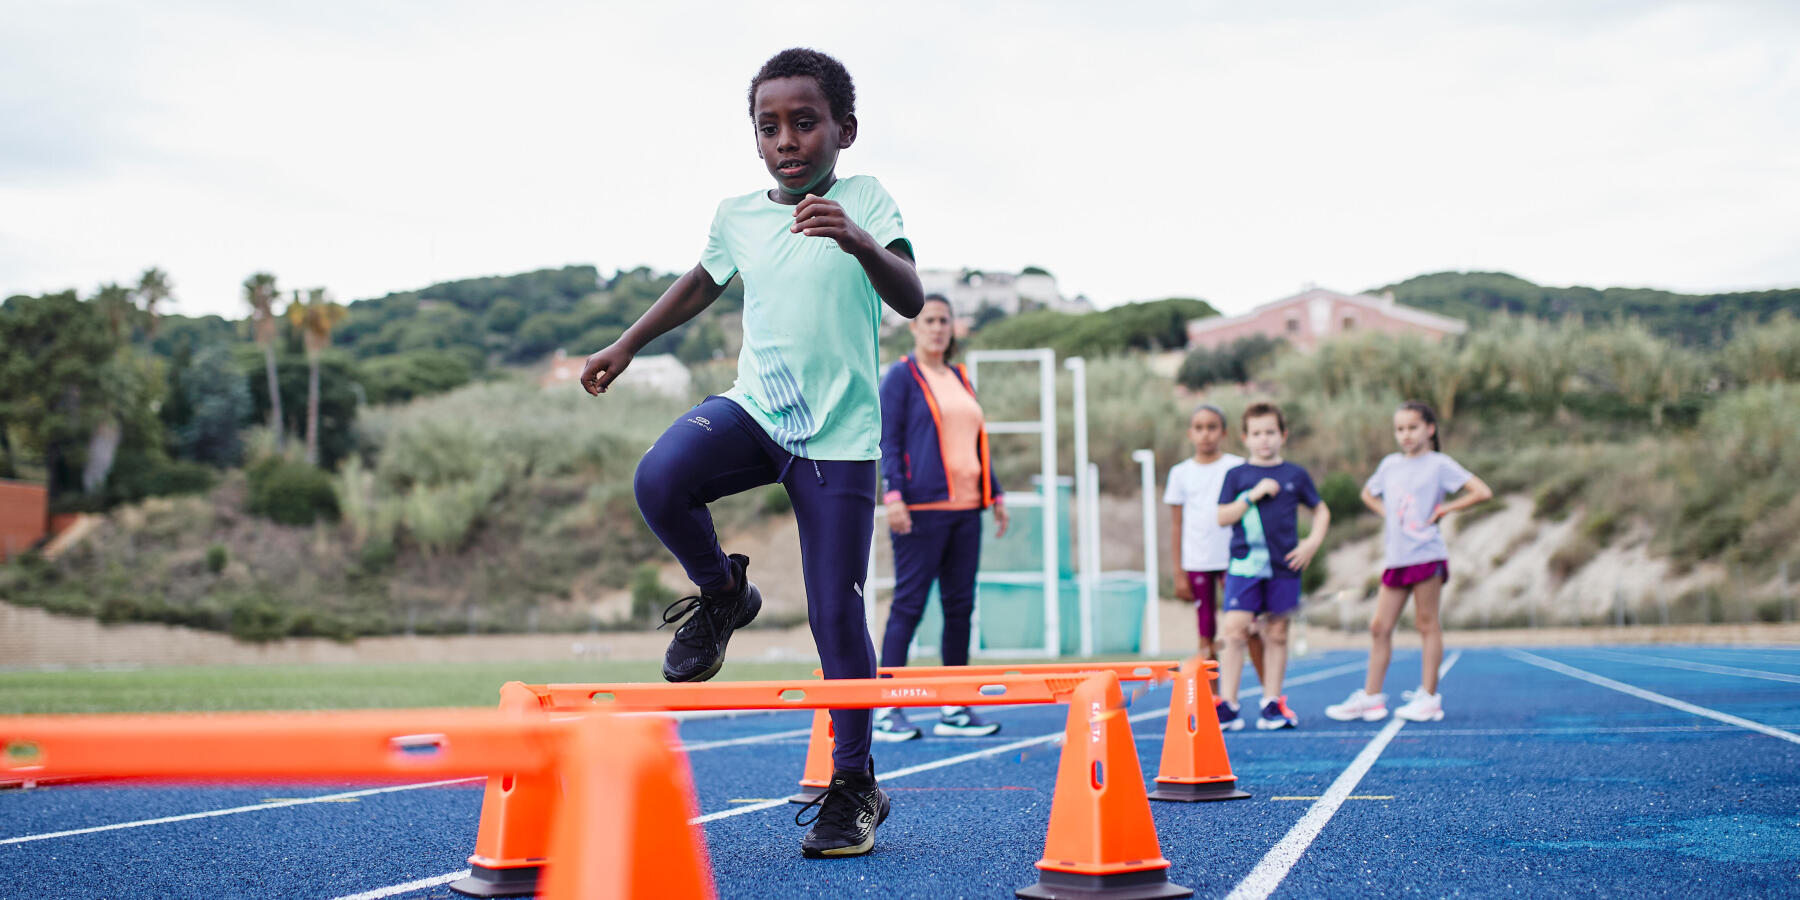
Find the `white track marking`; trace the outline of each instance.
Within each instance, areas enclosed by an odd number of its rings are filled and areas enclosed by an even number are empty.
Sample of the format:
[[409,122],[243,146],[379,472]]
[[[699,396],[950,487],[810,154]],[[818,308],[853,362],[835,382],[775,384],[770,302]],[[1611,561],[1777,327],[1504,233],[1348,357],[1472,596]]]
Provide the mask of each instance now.
[[1616,661],[1666,668],[1684,669],[1698,672],[1746,677],[1796,684],[1800,684],[1800,675],[1773,672],[1660,657],[1639,655],[1596,649],[1588,652]]
[[[1330,786],[1322,797],[1311,806],[1300,820],[1261,860],[1256,866],[1228,895],[1227,900],[1264,900],[1271,895],[1309,846],[1352,793],[1386,747],[1407,722],[1396,717],[1390,720],[1371,740]],[[1457,650],[1440,666],[1439,677],[1443,678],[1462,655]]]
[[[880,777],[884,781],[1049,743],[1064,738],[1064,732],[1059,732],[1020,740],[1008,744],[882,773]],[[689,819],[690,824],[703,824],[789,805],[787,799],[777,799],[723,810]],[[1287,686],[1297,686],[1359,671],[1366,671],[1366,662],[1356,662],[1307,673],[1287,680]],[[386,893],[370,893],[341,898],[336,900],[354,900],[390,896],[414,889],[406,886],[397,886]],[[1128,721],[1136,722],[1168,715],[1167,706],[1128,717]],[[465,876],[466,872],[450,873],[414,883],[428,885],[450,881]],[[1240,697],[1261,695],[1259,687],[1241,691]],[[1441,671],[1448,671],[1448,662]]]
[[797,737],[809,737],[811,730],[809,728],[727,739],[680,745],[677,749],[689,753],[717,748],[775,741]]
[[1800,735],[1740,717],[1693,704],[1608,678],[1521,650],[1505,648],[1504,652],[1520,661],[1688,713],[1705,717],[1800,745]]
[[447,780],[385,787],[267,803],[121,823],[9,838],[0,838],[0,845],[17,844],[87,834],[187,821],[234,814],[256,812],[312,804],[337,802],[342,800],[417,789],[444,786],[482,780],[482,778],[461,778]]
[[336,900],[377,900],[399,894],[430,888],[467,877],[472,873],[466,869],[447,874],[383,888],[374,889],[366,892],[336,898]]

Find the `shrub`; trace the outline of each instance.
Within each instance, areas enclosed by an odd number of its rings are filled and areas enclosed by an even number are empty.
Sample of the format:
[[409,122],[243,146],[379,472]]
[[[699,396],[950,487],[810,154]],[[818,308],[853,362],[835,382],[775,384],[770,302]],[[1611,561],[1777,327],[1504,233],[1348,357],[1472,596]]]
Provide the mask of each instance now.
[[223,544],[214,543],[208,547],[206,558],[206,564],[208,571],[216,575],[222,572],[228,564],[228,550]]
[[1361,488],[1354,477],[1344,472],[1336,472],[1324,479],[1318,486],[1318,494],[1330,511],[1334,522],[1347,523],[1366,509],[1361,500]]
[[339,514],[339,506],[331,477],[313,466],[272,457],[253,466],[247,472],[249,484],[248,511],[283,524],[294,525],[308,525],[319,519],[336,520]]
[[676,599],[675,593],[661,583],[656,563],[645,562],[633,571],[631,583],[632,607],[632,620],[640,622],[648,622],[655,618],[662,608]]

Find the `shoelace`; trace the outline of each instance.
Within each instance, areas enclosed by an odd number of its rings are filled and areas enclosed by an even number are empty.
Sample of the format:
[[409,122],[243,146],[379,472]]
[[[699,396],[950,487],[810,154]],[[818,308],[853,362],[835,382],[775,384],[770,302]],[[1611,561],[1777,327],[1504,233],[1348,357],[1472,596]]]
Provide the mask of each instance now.
[[[702,596],[689,596],[678,600],[666,607],[662,615],[663,624],[660,628],[688,618],[677,630],[675,636],[677,642],[689,647],[702,647],[717,640],[719,623],[714,621],[714,616],[724,611],[718,606],[707,604]],[[700,632],[704,632],[704,641],[695,641]]]
[[[826,829],[836,829],[840,834],[852,831],[856,812],[865,810],[872,819],[878,817],[879,809],[872,790],[867,794],[862,794],[835,781],[828,789],[797,811],[795,817],[795,825],[806,826],[821,822]],[[816,806],[819,810],[812,820],[802,821],[801,817]],[[843,801],[835,803],[830,801],[835,796],[841,796]]]

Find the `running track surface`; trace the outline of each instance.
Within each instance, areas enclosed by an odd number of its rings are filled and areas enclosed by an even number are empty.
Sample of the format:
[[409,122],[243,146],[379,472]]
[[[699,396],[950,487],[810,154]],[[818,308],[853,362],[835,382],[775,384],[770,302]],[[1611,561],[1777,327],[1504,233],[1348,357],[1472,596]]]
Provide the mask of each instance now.
[[[1322,711],[1361,683],[1364,654],[1334,651],[1292,664],[1287,697],[1303,721],[1296,732],[1234,732],[1226,738],[1235,772],[1254,799],[1225,803],[1151,804],[1171,879],[1206,897],[1601,895],[1744,897],[1800,894],[1800,648],[1654,647],[1453,650],[1443,685],[1448,717],[1438,723],[1336,723]],[[0,898],[171,897],[460,897],[445,885],[467,867],[481,799],[479,781],[370,792],[369,785],[176,788],[89,784],[0,792]],[[1035,880],[1051,800],[1064,707],[1012,707],[991,714],[1004,731],[983,739],[933,738],[875,747],[877,767],[894,809],[870,857],[819,861],[800,858],[794,805],[757,803],[791,793],[804,756],[807,713],[779,712],[683,723],[720,897],[1004,897]],[[1155,775],[1168,693],[1165,688],[1133,697],[1131,712],[1146,779]],[[1418,654],[1398,653],[1389,676],[1390,695],[1414,681]]]

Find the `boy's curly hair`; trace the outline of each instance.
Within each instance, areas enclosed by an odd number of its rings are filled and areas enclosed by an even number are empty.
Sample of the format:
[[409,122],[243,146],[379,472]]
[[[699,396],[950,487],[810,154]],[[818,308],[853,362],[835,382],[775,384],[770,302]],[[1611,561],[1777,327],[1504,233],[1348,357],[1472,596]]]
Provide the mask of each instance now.
[[851,77],[846,68],[836,59],[824,53],[807,48],[790,48],[777,53],[766,62],[752,79],[748,91],[749,114],[754,118],[756,91],[761,84],[772,79],[791,77],[809,77],[815,80],[828,101],[833,119],[842,122],[855,111],[855,88]]

